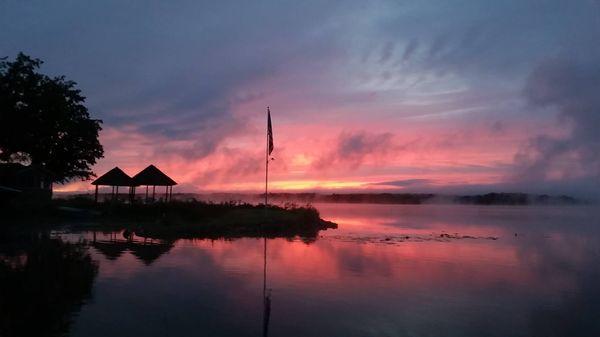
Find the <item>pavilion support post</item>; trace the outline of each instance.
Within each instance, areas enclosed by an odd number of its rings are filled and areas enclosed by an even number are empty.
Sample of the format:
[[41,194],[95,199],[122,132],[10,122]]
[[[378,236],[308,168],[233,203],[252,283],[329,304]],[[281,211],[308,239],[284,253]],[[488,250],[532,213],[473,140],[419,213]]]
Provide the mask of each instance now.
[[119,198],[119,186],[116,186],[116,194],[115,196],[117,201]]
[[130,186],[129,189],[129,200],[131,204],[133,203],[135,194],[135,188],[134,186]]
[[98,201],[98,185],[95,185],[95,191],[94,198],[96,204]]
[[149,187],[150,186],[146,185],[145,201],[145,202],[149,202],[148,201]]
[[168,196],[169,188],[170,187],[166,186],[165,193],[165,202],[169,201],[168,200]]
[[173,187],[174,186],[170,186],[169,201],[172,201]]
[[154,203],[155,199],[155,192],[156,186],[153,186],[152,195],[152,200]]

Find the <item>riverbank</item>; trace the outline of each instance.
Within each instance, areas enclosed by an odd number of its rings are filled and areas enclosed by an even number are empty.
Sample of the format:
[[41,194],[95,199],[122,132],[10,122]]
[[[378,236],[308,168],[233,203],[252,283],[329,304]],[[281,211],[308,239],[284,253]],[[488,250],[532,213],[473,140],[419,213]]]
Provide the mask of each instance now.
[[319,231],[337,227],[336,224],[320,218],[319,212],[312,206],[299,206],[292,204],[281,206],[269,206],[230,202],[224,203],[215,203],[196,201],[175,201],[167,203],[139,203],[127,204],[120,202],[111,202],[97,203],[85,198],[55,200],[43,205],[23,205],[16,207],[4,208],[3,213],[8,225],[38,224],[42,222],[57,225],[72,225],[101,230],[128,230],[138,236],[158,239],[207,238],[268,237],[316,237]]

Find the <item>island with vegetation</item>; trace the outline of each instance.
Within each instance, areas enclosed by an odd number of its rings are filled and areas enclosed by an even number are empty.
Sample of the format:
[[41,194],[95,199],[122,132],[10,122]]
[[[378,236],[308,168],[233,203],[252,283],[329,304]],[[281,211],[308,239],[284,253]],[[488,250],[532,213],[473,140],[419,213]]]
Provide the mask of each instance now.
[[35,223],[40,219],[53,224],[76,224],[90,229],[107,230],[126,230],[142,237],[161,239],[194,238],[279,237],[316,237],[319,231],[337,227],[336,224],[322,219],[317,209],[309,205],[300,206],[290,203],[280,206],[271,205],[267,206],[238,202],[213,203],[194,200],[146,203],[142,202],[126,203],[117,200],[97,203],[84,196],[66,199],[55,199],[43,205],[13,205],[0,210],[11,223]]

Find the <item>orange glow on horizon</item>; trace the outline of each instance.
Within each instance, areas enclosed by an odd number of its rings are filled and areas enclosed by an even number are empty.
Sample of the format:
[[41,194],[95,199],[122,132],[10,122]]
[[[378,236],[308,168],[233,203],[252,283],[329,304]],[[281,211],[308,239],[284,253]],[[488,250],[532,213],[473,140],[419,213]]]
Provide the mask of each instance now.
[[[362,135],[361,131],[345,131],[334,125],[286,123],[276,124],[275,120],[275,150],[272,155],[275,159],[269,165],[269,185],[271,191],[310,191],[323,190],[402,191],[408,186],[380,184],[384,182],[407,180],[423,180],[430,187],[476,184],[492,184],[504,181],[515,150],[521,139],[518,133],[499,136],[483,129],[473,129],[463,135],[426,124],[412,127],[408,122],[402,130],[394,130],[393,136],[385,138],[388,143],[384,147],[360,148],[364,152],[347,154],[339,148],[340,137],[351,135]],[[264,144],[260,133],[243,134],[226,140],[211,152],[204,156],[196,157],[186,150],[192,143],[152,137],[136,132],[134,126],[125,126],[120,128],[108,127],[101,132],[101,142],[105,147],[106,157],[92,169],[100,176],[117,165],[128,174],[133,175],[149,164],[154,164],[180,184],[174,188],[174,193],[201,192],[263,192],[264,185]],[[55,191],[68,193],[91,191],[90,182],[75,181],[64,185],[55,185]],[[365,131],[367,142],[372,135],[383,135],[382,131]]]

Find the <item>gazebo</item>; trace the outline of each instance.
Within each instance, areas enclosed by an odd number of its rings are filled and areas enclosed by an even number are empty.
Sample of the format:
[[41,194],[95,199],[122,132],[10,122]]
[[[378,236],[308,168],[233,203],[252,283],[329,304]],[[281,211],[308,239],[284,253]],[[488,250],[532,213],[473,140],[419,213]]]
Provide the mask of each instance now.
[[95,201],[98,202],[98,186],[112,186],[111,197],[113,198],[116,196],[118,199],[118,190],[120,186],[124,186],[129,187],[129,195],[131,199],[133,197],[134,189],[135,185],[133,179],[123,172],[119,167],[115,167],[92,182],[91,184],[95,186]]
[[165,195],[165,201],[168,201],[172,199],[172,194],[173,186],[178,184],[176,182],[156,167],[154,165],[150,165],[134,176],[132,179],[135,186],[146,186],[146,200],[148,200],[149,186],[153,186],[152,193],[152,199],[154,202],[155,198],[156,186],[166,186]]

